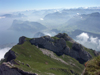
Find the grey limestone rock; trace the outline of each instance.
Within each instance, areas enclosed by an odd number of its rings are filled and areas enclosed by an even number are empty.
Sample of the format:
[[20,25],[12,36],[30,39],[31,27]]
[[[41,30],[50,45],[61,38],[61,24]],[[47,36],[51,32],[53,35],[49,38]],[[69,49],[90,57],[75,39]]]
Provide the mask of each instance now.
[[62,54],[61,53],[63,52],[62,49],[63,51],[66,46],[66,42],[63,38],[55,40],[53,39],[49,36],[45,36],[43,37],[37,38],[30,40],[31,44],[35,45],[41,48],[45,48],[55,52],[58,53]]
[[[61,34],[63,33],[60,33],[54,37],[58,37],[60,39],[55,39],[55,40],[49,36],[44,36],[39,38],[35,38],[31,40],[30,41],[31,44],[38,46],[38,47],[47,49],[52,51],[59,55],[65,54],[70,56],[76,59],[81,63],[83,64],[85,62],[92,58],[92,56],[86,51],[85,51],[84,47],[80,44],[76,42],[66,34],[65,33]],[[66,41],[68,41],[72,43],[72,45],[73,43],[72,48],[70,48],[67,46]]]
[[74,40],[65,33],[60,33],[58,34],[54,37],[62,38],[66,41],[75,42]]
[[38,74],[26,72],[17,68],[14,67],[12,68],[7,65],[7,63],[2,63],[4,64],[0,65],[0,75],[38,75]]

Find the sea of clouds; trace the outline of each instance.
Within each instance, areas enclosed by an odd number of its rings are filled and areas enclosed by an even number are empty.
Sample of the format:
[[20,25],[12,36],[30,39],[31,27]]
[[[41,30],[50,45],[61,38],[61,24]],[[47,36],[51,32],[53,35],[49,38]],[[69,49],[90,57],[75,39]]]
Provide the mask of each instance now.
[[79,42],[80,43],[86,47],[89,48],[99,51],[100,51],[100,39],[98,39],[98,37],[89,36],[89,34],[87,33],[83,33],[85,32],[81,33],[80,35],[77,35],[75,41]]
[[0,60],[4,58],[5,53],[9,51],[11,48],[7,47],[8,48],[4,48],[0,49]]

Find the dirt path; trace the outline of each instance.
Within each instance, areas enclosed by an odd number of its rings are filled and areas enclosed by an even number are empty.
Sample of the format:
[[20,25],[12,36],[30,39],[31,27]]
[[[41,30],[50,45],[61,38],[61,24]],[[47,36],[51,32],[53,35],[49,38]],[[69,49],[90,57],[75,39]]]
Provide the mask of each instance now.
[[84,75],[86,67],[83,71],[84,72],[80,75]]

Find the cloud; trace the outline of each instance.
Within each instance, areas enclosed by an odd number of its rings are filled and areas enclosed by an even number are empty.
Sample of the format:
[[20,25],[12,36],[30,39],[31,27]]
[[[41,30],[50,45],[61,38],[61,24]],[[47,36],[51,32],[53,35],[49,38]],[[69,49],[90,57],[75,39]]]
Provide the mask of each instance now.
[[45,20],[42,18],[40,18],[40,20]]
[[98,41],[99,43],[97,49],[99,49],[100,51],[100,40]]
[[4,17],[6,16],[2,16],[1,18],[0,16],[0,19],[6,18]]
[[4,58],[5,53],[9,51],[11,48],[7,47],[7,48],[0,49],[0,60]]
[[51,34],[50,33],[44,32],[45,35],[51,36]]
[[83,32],[84,33],[79,34],[81,35],[76,36],[75,42],[76,41],[80,43],[86,47],[96,50],[100,51],[100,39],[98,39],[98,37],[89,36],[88,34]]
[[80,15],[78,12],[77,15]]
[[87,41],[89,38],[88,34],[83,32],[84,33],[79,34],[81,35],[76,36],[77,38],[78,39],[82,42],[87,42]]
[[43,32],[45,35],[52,36],[56,35],[57,33],[51,31],[49,32]]
[[90,42],[96,44],[98,44],[98,38],[97,37],[93,38],[95,37],[90,37]]

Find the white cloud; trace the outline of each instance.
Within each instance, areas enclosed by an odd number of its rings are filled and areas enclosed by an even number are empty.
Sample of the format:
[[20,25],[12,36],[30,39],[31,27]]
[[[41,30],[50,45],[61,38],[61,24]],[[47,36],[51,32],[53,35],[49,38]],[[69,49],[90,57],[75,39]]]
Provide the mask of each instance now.
[[40,20],[45,20],[42,18],[40,18]]
[[87,41],[89,38],[88,34],[83,32],[84,33],[79,34],[81,35],[76,36],[77,38],[78,39],[82,42],[87,42]]
[[79,13],[76,14],[79,15]]
[[88,7],[84,7],[84,9],[88,9]]
[[4,58],[5,53],[9,51],[11,48],[7,47],[9,48],[6,48],[0,49],[0,61],[3,57]]
[[100,39],[98,39],[98,37],[89,36],[88,34],[83,32],[84,33],[79,34],[81,35],[76,36],[76,39],[75,40],[83,45],[87,47],[95,50],[99,50],[100,52]]
[[98,41],[99,43],[97,47],[97,49],[99,49],[100,51],[100,40]]
[[51,36],[51,34],[50,33],[44,32],[45,35]]
[[83,18],[82,16],[81,18]]
[[96,44],[98,44],[98,38],[97,37],[93,38],[95,37],[90,37],[90,42]]
[[6,18],[4,17],[6,16],[2,16],[1,18],[0,16],[0,19]]

